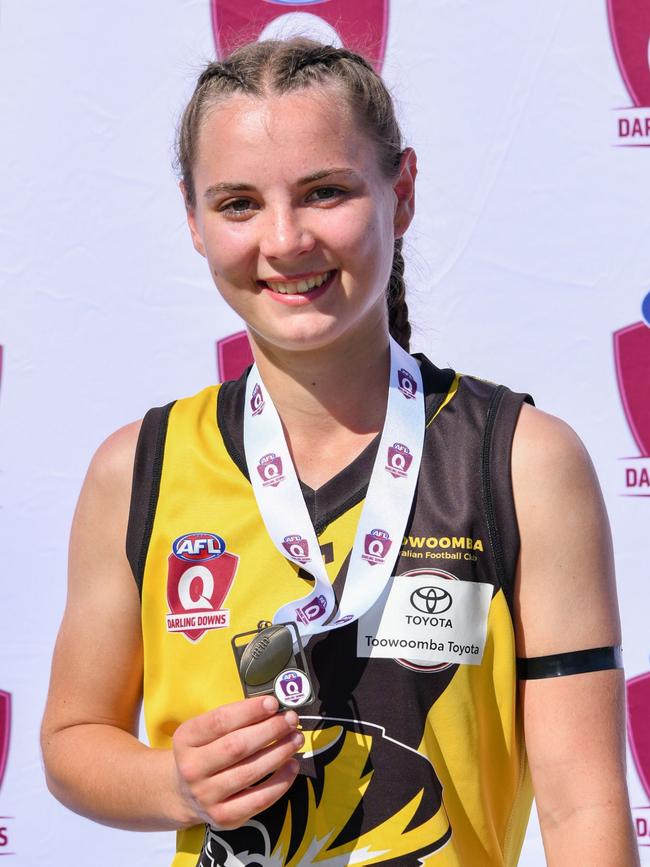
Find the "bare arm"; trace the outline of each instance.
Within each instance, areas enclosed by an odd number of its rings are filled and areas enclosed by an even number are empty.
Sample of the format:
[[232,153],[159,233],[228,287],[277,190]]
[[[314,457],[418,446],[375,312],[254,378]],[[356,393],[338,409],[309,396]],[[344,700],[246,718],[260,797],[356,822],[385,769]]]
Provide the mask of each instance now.
[[[293,781],[297,767],[291,757],[303,740],[296,732],[297,715],[276,713],[277,701],[258,699],[227,705],[182,724],[174,737],[174,750],[153,750],[136,739],[141,698],[143,661],[139,597],[124,550],[133,463],[139,423],[119,430],[101,446],[91,464],[79,500],[71,532],[68,599],[54,655],[48,700],[42,727],[42,747],[48,784],[53,794],[73,810],[105,824],[136,830],[174,829],[208,820],[233,828],[278,799]],[[267,781],[249,788],[269,774]]]
[[[529,657],[621,644],[609,526],[597,479],[586,451],[573,431],[560,421],[525,405],[516,430],[512,459],[515,502],[521,537],[521,551],[515,598],[516,637],[519,656]],[[625,700],[623,671],[612,670],[520,682],[527,747],[548,867],[588,864],[592,867],[633,867],[639,863],[629,806],[625,770]]]

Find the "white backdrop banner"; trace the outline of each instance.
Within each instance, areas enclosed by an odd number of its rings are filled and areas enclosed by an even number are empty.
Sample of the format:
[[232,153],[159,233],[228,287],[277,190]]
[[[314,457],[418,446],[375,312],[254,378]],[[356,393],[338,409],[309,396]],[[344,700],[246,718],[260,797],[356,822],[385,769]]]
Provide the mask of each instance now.
[[[364,50],[385,76],[398,102],[406,138],[419,154],[418,215],[405,244],[414,349],[445,365],[533,393],[540,407],[567,420],[586,442],[601,478],[614,531],[629,705],[629,784],[642,863],[650,866],[650,561],[647,555],[650,492],[650,5],[636,0],[548,0],[539,4],[505,0],[474,4],[459,0],[273,0],[183,0],[95,3],[0,0],[0,91],[2,196],[0,200],[0,511],[3,558],[0,646],[0,854],[25,867],[168,865],[174,847],[172,834],[128,834],[96,825],[65,810],[46,791],[37,741],[53,644],[64,605],[67,537],[75,502],[91,454],[108,433],[146,411],[239,371],[249,356],[241,322],[220,300],[203,262],[191,248],[171,162],[174,127],[202,64],[242,39],[306,31]],[[532,820],[521,864],[539,867],[545,863],[537,823]]]

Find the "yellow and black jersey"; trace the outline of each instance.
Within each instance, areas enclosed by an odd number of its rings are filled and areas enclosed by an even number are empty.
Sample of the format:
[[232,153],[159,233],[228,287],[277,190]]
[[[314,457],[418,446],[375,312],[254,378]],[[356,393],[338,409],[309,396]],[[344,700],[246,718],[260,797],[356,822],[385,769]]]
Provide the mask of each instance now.
[[[306,737],[299,776],[285,797],[235,832],[198,827],[178,832],[174,867],[213,867],[217,865],[363,865],[457,867],[516,865],[532,801],[517,697],[512,595],[519,541],[511,488],[510,455],[514,427],[525,395],[435,366],[421,358],[428,424],[416,495],[394,574],[444,577],[493,585],[485,648],[480,665],[426,664],[406,658],[358,658],[356,622],[314,638],[307,647],[317,701],[300,717]],[[245,377],[147,413],[137,448],[127,551],[141,593],[144,652],[144,703],[148,737],[153,748],[169,748],[174,730],[183,720],[243,697],[231,643],[233,635],[256,629],[260,621],[269,621],[280,606],[305,595],[311,577],[283,558],[270,540],[257,507],[243,454],[243,412]],[[379,435],[356,460],[316,491],[301,485],[335,592],[340,596],[357,524],[379,441]]]

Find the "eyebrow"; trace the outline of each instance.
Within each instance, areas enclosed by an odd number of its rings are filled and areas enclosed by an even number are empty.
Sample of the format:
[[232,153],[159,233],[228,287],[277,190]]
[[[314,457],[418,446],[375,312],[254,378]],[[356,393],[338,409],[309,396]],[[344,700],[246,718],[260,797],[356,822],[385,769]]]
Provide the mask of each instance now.
[[[220,182],[211,185],[207,188],[204,194],[204,198],[209,199],[213,198],[219,194],[226,192],[230,193],[235,192],[252,192],[257,190],[253,184],[245,182]],[[319,170],[297,180],[296,185],[301,186],[326,178],[333,175],[347,175],[355,177],[358,175],[353,169],[346,167],[335,167],[327,169]]]

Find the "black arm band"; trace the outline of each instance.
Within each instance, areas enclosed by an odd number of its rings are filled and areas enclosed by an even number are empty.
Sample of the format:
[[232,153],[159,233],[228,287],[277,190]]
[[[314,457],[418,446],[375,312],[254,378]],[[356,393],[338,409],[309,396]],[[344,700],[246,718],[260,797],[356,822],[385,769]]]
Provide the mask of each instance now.
[[523,680],[556,677],[612,669],[623,668],[621,647],[608,646],[577,651],[530,658],[517,658],[517,677]]

